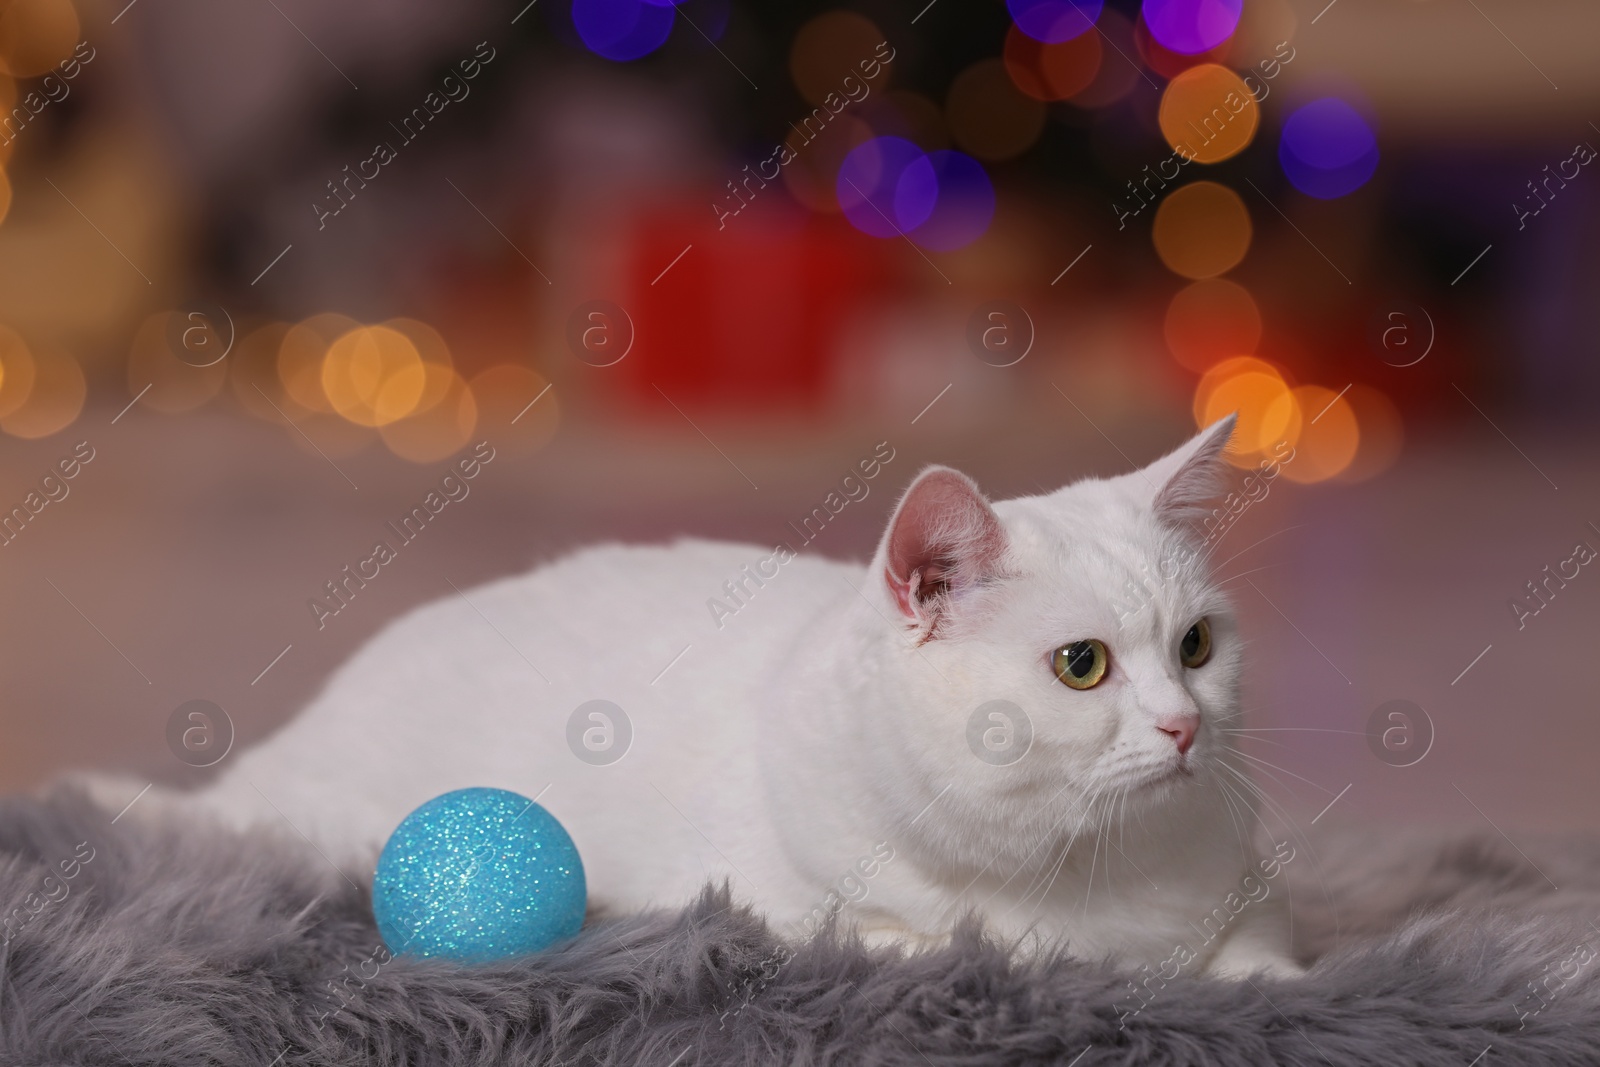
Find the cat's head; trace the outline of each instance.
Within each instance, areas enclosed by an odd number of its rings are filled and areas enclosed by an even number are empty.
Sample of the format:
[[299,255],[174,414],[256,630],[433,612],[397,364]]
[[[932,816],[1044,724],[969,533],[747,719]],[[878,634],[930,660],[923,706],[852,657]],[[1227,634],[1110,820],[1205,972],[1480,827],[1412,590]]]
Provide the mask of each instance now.
[[898,504],[873,562],[870,579],[900,639],[891,645],[892,671],[904,689],[909,771],[931,785],[946,777],[962,800],[1000,819],[1116,800],[1128,810],[1158,811],[1189,793],[1231,747],[1225,730],[1237,715],[1242,647],[1228,600],[1209,576],[1202,522],[1228,468],[1223,454],[1235,423],[1230,416],[1143,469],[1113,479],[1085,479],[1050,494],[990,503],[968,477],[948,468],[930,467],[917,477]]

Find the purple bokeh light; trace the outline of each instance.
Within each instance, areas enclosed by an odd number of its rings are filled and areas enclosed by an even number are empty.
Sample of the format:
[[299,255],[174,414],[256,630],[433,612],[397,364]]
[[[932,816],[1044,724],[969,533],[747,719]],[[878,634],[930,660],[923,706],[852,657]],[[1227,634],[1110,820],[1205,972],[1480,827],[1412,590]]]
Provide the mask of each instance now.
[[670,34],[675,17],[675,8],[671,4],[661,5],[648,0],[572,0],[572,19],[579,36],[590,50],[605,58],[620,62],[638,59],[660,48]]
[[850,151],[841,164],[836,181],[836,196],[849,222],[863,232],[876,237],[892,237],[904,233],[927,218],[933,208],[931,197],[925,208],[908,202],[907,206],[918,216],[909,228],[899,216],[898,191],[905,170],[926,157],[921,149],[907,139],[881,135],[865,142]]
[[1321,199],[1334,199],[1351,193],[1366,183],[1377,169],[1379,154],[1374,133],[1364,118],[1349,103],[1336,97],[1325,97],[1308,103],[1291,113],[1284,124],[1279,145],[1280,166],[1293,185],[1303,193]]
[[1143,0],[1142,17],[1153,39],[1163,47],[1175,53],[1193,55],[1211,50],[1226,41],[1234,32],[1241,17],[1243,0]]
[[1093,29],[1103,10],[1103,0],[1007,0],[1007,7],[1019,30],[1030,37],[1046,43],[1060,43],[1077,37]]
[[903,221],[913,223],[907,231],[915,243],[930,250],[944,252],[957,250],[975,241],[987,231],[995,210],[995,194],[992,184],[979,161],[958,151],[946,150],[930,153],[907,167],[899,182],[895,197],[895,212]]
[[995,210],[995,189],[980,163],[963,153],[952,151],[925,153],[908,139],[882,135],[853,148],[840,166],[835,192],[849,222],[864,233],[881,238],[906,236],[919,246],[936,251],[953,251],[969,244],[987,231]]

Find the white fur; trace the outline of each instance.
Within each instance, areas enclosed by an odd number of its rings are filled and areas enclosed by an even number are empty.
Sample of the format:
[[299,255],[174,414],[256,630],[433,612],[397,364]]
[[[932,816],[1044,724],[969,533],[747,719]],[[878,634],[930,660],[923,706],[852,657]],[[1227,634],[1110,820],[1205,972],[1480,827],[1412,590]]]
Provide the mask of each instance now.
[[[421,802],[451,789],[493,785],[537,797],[571,831],[585,863],[592,902],[611,913],[685,902],[711,877],[726,877],[783,928],[838,906],[872,938],[935,942],[969,908],[1001,934],[1065,939],[1077,953],[1155,965],[1180,941],[1200,945],[1199,924],[1233,892],[1253,862],[1254,807],[1217,762],[1232,750],[1221,728],[1239,715],[1240,640],[1226,601],[1197,565],[1147,586],[1148,603],[1130,614],[1124,586],[1192,542],[1183,513],[1159,514],[1157,492],[1176,478],[1214,478],[1230,421],[1141,472],[993,505],[1006,541],[996,572],[950,590],[933,633],[903,612],[886,584],[884,547],[867,567],[803,555],[786,564],[718,629],[707,604],[740,569],[772,554],[762,547],[685,541],[666,547],[603,546],[424,607],[392,624],[339,671],[319,697],[279,734],[236,758],[200,800],[231,823],[289,823],[359,878],[400,819]],[[1222,971],[1291,969],[1274,900],[1250,905],[1196,965]],[[633,722],[632,750],[611,766],[589,766],[568,751],[567,720],[577,706],[596,697],[617,702]],[[965,737],[973,709],[1000,698],[1026,709],[1035,734],[1030,752],[1008,768],[975,759]],[[1051,649],[1090,636],[1109,645],[1113,668],[1100,687],[1076,692],[1057,681],[1047,665]],[[1199,616],[1210,617],[1216,650],[1201,669],[1181,667],[1176,645]],[[1155,719],[1197,710],[1203,723],[1186,759]],[[1187,508],[1193,494],[1167,494]]]

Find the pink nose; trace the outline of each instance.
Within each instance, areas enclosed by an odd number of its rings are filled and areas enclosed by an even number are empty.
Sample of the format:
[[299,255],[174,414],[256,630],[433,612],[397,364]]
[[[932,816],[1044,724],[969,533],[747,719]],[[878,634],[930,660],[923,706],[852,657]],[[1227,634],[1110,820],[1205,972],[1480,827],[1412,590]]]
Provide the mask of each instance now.
[[1186,754],[1191,747],[1200,725],[1199,716],[1185,716],[1166,719],[1157,722],[1158,729],[1172,737],[1180,754]]

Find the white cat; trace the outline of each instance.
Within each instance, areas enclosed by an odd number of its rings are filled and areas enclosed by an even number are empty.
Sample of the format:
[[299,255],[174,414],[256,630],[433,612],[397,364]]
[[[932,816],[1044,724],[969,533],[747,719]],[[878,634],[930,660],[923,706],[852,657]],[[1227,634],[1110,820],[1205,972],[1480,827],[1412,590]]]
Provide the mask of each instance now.
[[[287,728],[235,761],[198,799],[231,823],[288,823],[360,878],[400,819],[431,796],[466,786],[504,787],[538,799],[570,830],[586,866],[591,902],[612,914],[686,902],[711,878],[724,879],[795,936],[837,910],[871,939],[934,943],[970,908],[997,934],[1064,940],[1077,955],[1172,966],[1228,973],[1293,972],[1273,878],[1292,855],[1256,856],[1253,795],[1227,761],[1239,708],[1241,641],[1224,595],[1206,580],[1198,524],[1223,475],[1231,417],[1139,472],[991,505],[964,474],[931,466],[908,487],[869,566],[798,555],[762,580],[744,569],[771,554],[755,546],[685,541],[666,547],[603,546],[415,610],[370,641]],[[735,618],[706,609],[734,575],[746,594]]]

